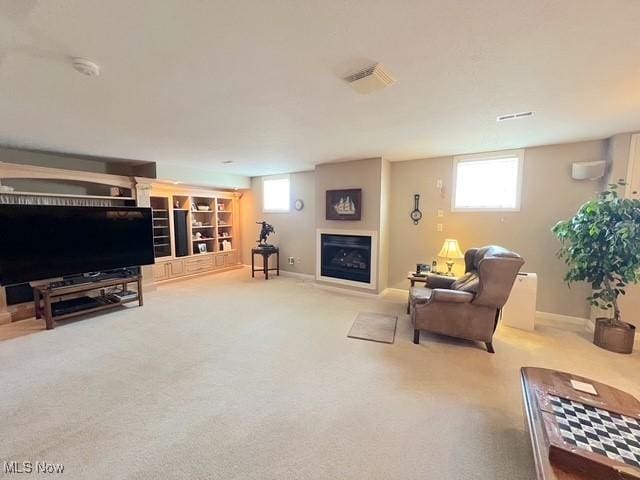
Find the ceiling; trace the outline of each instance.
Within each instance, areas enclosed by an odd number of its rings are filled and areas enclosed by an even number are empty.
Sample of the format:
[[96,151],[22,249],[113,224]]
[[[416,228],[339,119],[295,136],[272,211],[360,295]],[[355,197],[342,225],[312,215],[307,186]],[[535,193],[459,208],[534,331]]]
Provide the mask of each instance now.
[[[400,160],[592,139],[640,129],[640,0],[508,0],[324,1],[276,0],[233,1],[173,0],[0,0],[0,144],[22,147],[195,166],[223,172],[253,175],[305,170],[324,162],[379,156]],[[398,79],[396,85],[369,95],[356,94],[341,78],[373,62],[381,62]],[[77,74],[70,65],[69,56],[87,57],[102,66],[102,76],[91,78]],[[497,123],[496,115],[535,110],[533,118]]]

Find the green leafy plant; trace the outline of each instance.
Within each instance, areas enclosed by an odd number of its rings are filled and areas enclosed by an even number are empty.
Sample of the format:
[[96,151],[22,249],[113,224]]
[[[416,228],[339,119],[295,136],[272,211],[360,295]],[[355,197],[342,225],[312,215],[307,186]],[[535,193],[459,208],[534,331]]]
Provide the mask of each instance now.
[[618,301],[619,295],[625,295],[626,285],[640,281],[640,200],[623,198],[618,195],[617,188],[625,183],[610,184],[607,190],[581,206],[573,218],[557,223],[552,229],[553,234],[561,241],[561,247],[557,255],[570,267],[564,278],[569,284],[579,281],[590,282],[593,292],[587,299],[592,305],[614,312],[609,324],[613,326],[627,326],[622,321]]

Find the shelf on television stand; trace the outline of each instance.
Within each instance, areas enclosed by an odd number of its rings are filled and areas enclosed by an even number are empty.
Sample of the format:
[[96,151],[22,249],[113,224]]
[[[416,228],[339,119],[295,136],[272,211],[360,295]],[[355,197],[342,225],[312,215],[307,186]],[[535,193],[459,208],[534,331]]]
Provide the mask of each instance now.
[[[36,318],[44,318],[47,331],[53,329],[57,321],[117,307],[130,302],[138,301],[139,306],[143,306],[142,275],[133,275],[124,277],[114,278],[73,285],[56,286],[46,285],[34,286],[33,289]],[[68,313],[58,315],[54,315],[52,309],[52,301],[67,296],[75,296],[79,294],[99,290],[103,290],[110,287],[121,286],[126,292],[129,283],[137,283],[137,296],[115,301],[108,299],[104,291],[97,297],[99,304]]]

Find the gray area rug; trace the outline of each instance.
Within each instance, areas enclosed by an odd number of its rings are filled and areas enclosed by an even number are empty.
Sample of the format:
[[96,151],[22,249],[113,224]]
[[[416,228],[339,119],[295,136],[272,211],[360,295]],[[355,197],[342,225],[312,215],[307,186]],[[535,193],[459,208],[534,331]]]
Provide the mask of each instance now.
[[353,338],[391,344],[394,343],[397,320],[397,316],[376,313],[360,312],[357,316],[347,336]]

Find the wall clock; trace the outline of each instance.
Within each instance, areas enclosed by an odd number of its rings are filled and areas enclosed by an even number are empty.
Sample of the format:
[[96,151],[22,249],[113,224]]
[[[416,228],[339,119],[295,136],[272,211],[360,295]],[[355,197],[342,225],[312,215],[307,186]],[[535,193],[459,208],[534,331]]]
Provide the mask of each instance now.
[[419,209],[419,203],[420,195],[418,194],[414,194],[414,209],[410,214],[411,219],[413,220],[414,225],[418,225],[418,224],[422,217],[422,213]]
[[304,204],[302,200],[301,199],[297,199],[294,204],[294,206],[295,210],[300,211],[304,208]]

